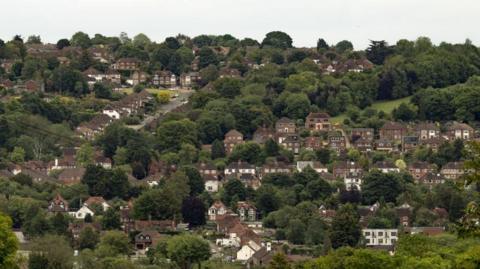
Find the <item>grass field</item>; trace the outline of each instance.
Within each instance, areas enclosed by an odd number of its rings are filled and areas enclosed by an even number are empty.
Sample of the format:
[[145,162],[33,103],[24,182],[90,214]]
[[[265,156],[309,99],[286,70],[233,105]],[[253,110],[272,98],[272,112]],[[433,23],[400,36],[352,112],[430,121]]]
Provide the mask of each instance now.
[[[382,111],[386,113],[391,113],[393,109],[397,108],[401,103],[407,103],[411,100],[411,96],[403,98],[394,100],[386,101],[382,101],[376,102],[370,106],[370,107],[375,109],[379,111]],[[348,116],[344,113],[330,119],[334,123],[343,123],[344,119]]]
[[[163,90],[166,90],[164,89],[148,88],[146,90],[151,93],[154,94],[155,94]],[[123,88],[120,92],[122,93],[131,94],[133,93],[133,88]]]

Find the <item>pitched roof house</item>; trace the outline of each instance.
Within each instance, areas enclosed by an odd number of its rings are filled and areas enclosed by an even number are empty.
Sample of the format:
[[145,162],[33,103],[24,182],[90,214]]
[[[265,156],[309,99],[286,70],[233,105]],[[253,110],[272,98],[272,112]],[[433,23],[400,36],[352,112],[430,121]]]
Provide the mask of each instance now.
[[305,128],[312,131],[327,131],[331,129],[330,119],[330,115],[326,113],[322,112],[318,112],[316,113],[312,112],[306,117],[305,122]]
[[224,143],[225,152],[228,154],[230,154],[233,150],[235,146],[239,144],[243,144],[244,142],[243,137],[244,139],[243,134],[238,131],[234,129],[231,130],[225,134]]

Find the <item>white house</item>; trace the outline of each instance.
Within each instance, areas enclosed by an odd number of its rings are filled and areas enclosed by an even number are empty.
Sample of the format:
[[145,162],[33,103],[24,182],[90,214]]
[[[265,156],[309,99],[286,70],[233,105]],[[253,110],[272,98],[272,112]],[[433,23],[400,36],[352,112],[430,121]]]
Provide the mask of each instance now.
[[119,111],[115,109],[110,106],[106,106],[103,110],[103,112],[102,113],[108,116],[113,119],[120,119],[121,115]]
[[220,201],[215,201],[209,209],[208,212],[209,220],[214,220],[218,217],[216,216],[222,216],[227,214],[227,207]]
[[239,261],[245,262],[251,258],[257,251],[261,249],[262,246],[251,240],[247,244],[243,245],[237,253],[237,255],[236,259]]
[[362,233],[365,238],[366,242],[366,246],[394,246],[398,239],[398,229],[362,229]]
[[351,190],[355,186],[357,190],[361,190],[362,181],[361,176],[361,174],[353,173],[348,173],[344,178],[344,183],[346,187],[347,190]]
[[77,219],[84,219],[88,213],[89,214],[93,217],[94,215],[94,213],[88,206],[84,205],[83,205],[79,210],[74,212],[70,212],[70,216],[71,215]]
[[319,162],[317,161],[297,161],[297,163],[296,167],[299,172],[301,172],[307,167],[309,167],[316,171],[318,173],[327,173],[328,171],[328,169]]
[[226,167],[224,171],[225,175],[245,174],[248,174],[255,175],[256,171],[255,170],[255,166],[248,163],[239,161],[240,162],[234,162],[230,164]]
[[218,192],[219,188],[220,188],[221,184],[220,180],[213,176],[204,176],[205,180],[205,190],[208,192],[213,193]]

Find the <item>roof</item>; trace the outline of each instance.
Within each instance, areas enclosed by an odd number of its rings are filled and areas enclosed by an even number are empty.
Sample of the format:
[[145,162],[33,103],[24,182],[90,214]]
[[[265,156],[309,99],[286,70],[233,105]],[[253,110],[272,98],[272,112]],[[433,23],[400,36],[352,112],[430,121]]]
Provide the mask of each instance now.
[[92,196],[88,198],[84,203],[88,206],[90,206],[94,204],[101,204],[106,203],[105,199],[103,197],[99,196]]
[[279,124],[295,124],[295,123],[292,119],[285,117],[280,118],[276,123]]
[[432,164],[431,164],[427,162],[418,161],[411,163],[408,167],[411,169],[432,169]]
[[238,202],[237,203],[237,208],[253,209],[256,210],[256,207],[252,204],[250,202],[244,201],[240,201]]
[[328,118],[326,119],[330,118],[330,115],[328,113],[322,112],[310,112],[310,114],[306,117],[311,118],[321,118],[323,119]]
[[212,207],[218,209],[222,208],[226,208],[226,207],[220,200],[216,200],[210,207],[211,209]]
[[78,178],[82,178],[85,173],[86,169],[84,168],[66,168],[60,173],[58,177],[60,180],[64,180]]
[[381,127],[381,129],[386,130],[395,130],[404,129],[406,128],[402,124],[398,122],[388,121]]
[[228,169],[255,169],[255,166],[246,162],[240,161],[236,161],[238,162],[233,162],[228,165],[227,168]]
[[389,161],[378,161],[380,162],[376,162],[373,166],[375,168],[381,169],[392,168],[397,168],[393,162]]
[[418,123],[415,127],[415,128],[417,131],[424,130],[437,130],[439,131],[440,129],[436,124],[428,122],[421,122],[423,123]]
[[454,122],[450,124],[449,124],[447,128],[449,130],[466,130],[473,131],[474,129],[469,125],[464,123]]
[[442,168],[442,170],[445,169],[450,169],[454,170],[452,169],[459,170],[464,170],[464,163],[462,162],[449,162],[445,164]]
[[231,130],[225,134],[225,137],[235,136],[236,137],[240,136],[243,137],[243,134],[238,131],[234,129]]

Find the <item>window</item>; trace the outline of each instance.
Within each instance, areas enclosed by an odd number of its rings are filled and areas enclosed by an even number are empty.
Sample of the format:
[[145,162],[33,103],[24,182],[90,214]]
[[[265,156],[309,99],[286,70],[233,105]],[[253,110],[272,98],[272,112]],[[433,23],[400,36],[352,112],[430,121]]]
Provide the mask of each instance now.
[[383,239],[378,239],[378,243],[381,244],[383,244]]
[[397,236],[397,232],[391,232],[391,236]]
[[383,232],[378,232],[378,236],[383,236]]

